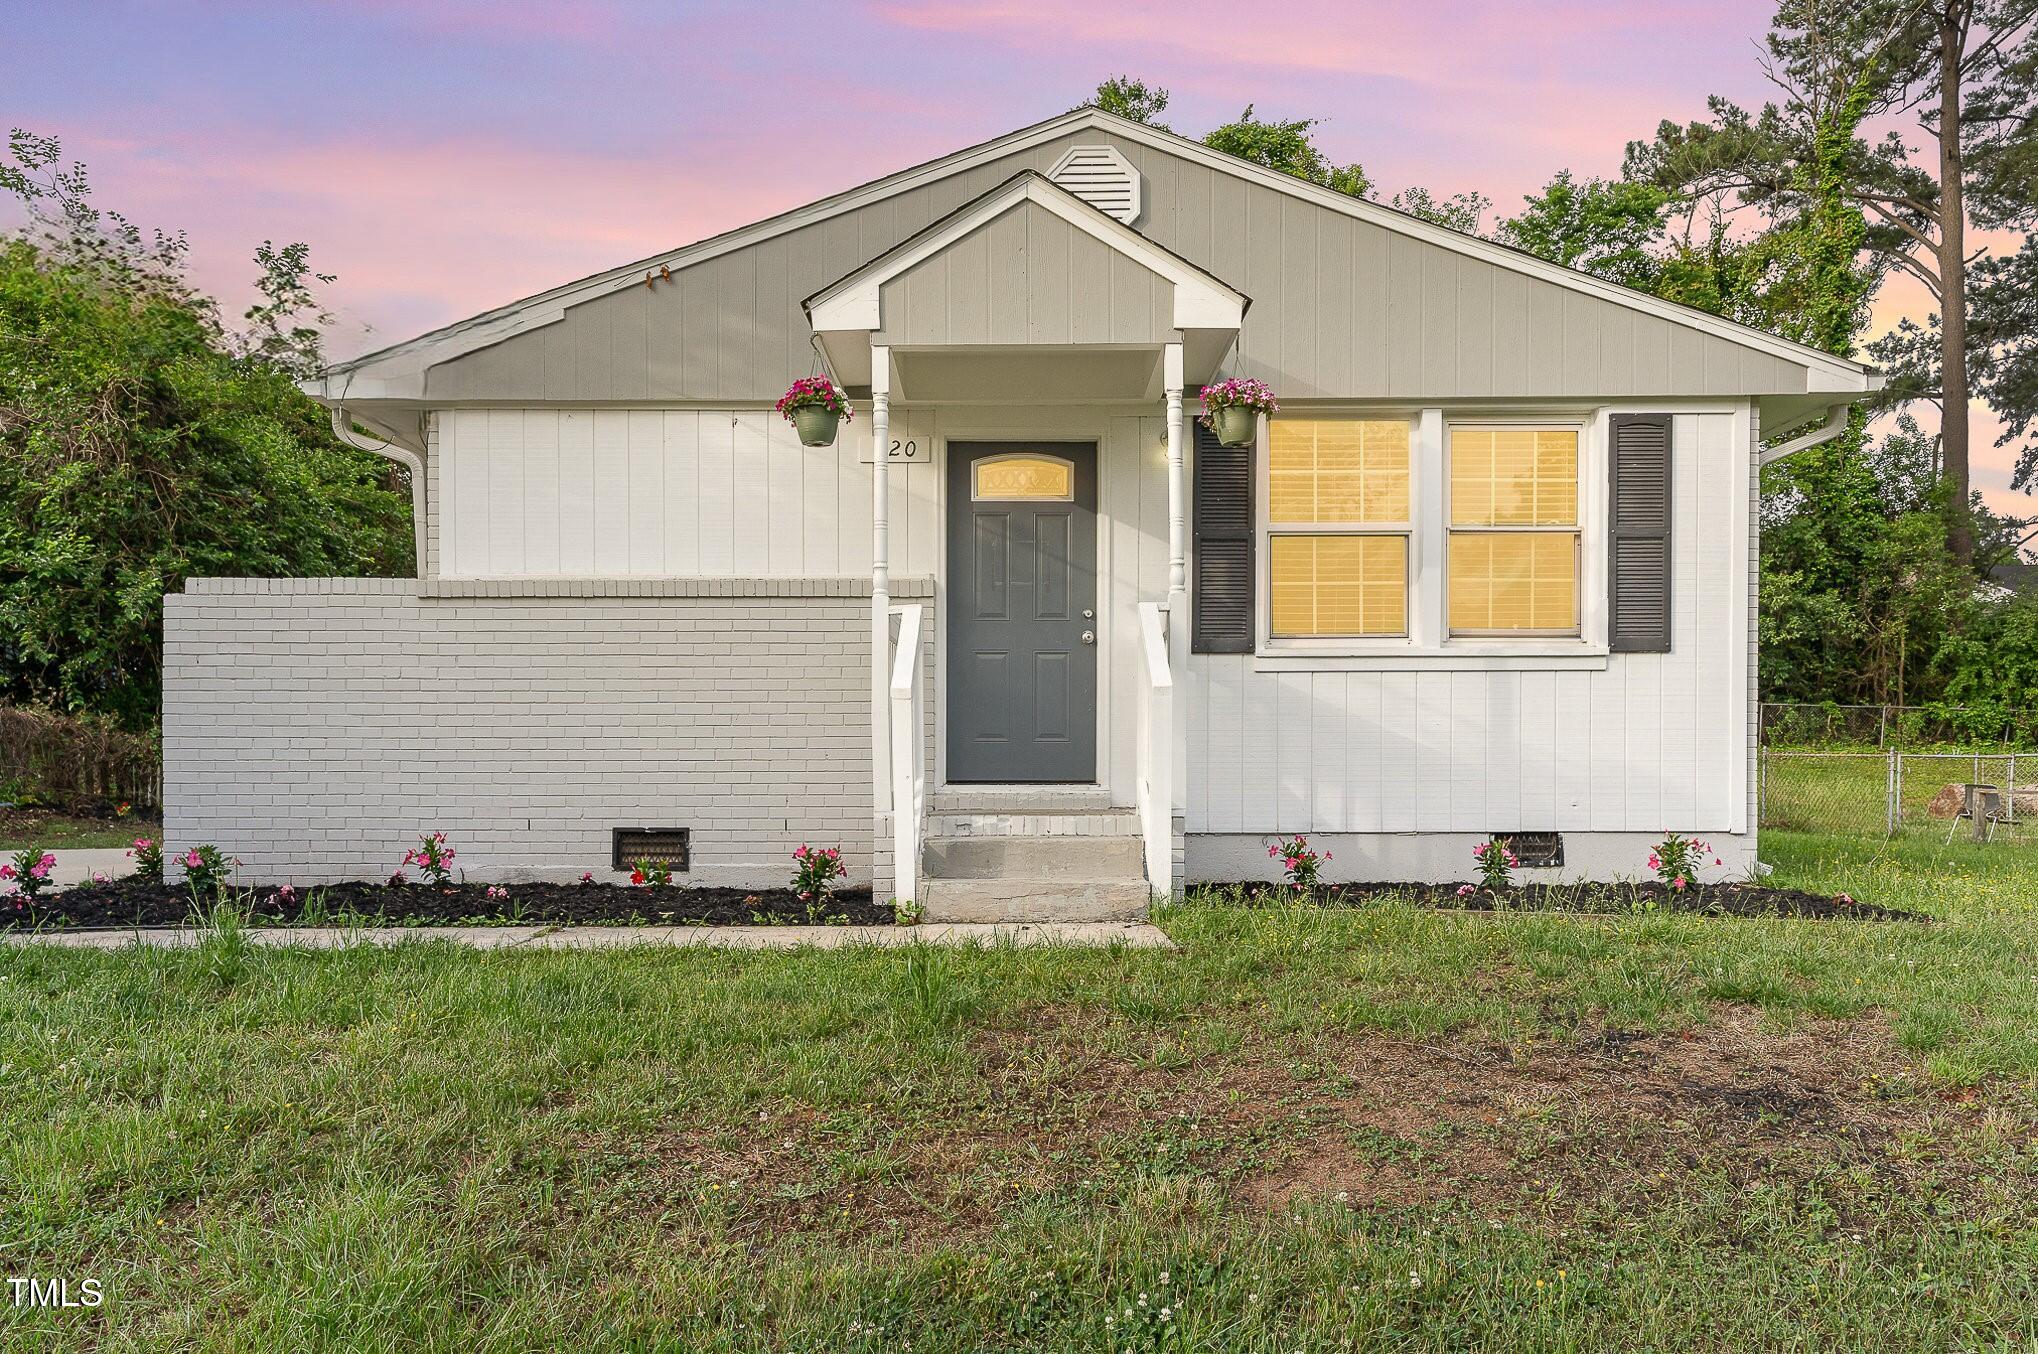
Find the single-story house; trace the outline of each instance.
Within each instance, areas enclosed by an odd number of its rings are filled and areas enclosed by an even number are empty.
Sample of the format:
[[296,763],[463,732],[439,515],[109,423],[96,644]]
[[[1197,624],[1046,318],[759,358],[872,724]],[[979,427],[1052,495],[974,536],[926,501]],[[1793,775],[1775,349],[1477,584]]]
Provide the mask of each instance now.
[[[419,535],[417,579],[195,579],[166,603],[164,731],[169,844],[217,843],[253,882],[381,877],[423,830],[446,830],[472,879],[608,877],[637,853],[670,852],[694,883],[782,884],[796,844],[840,845],[852,877],[946,917],[1119,915],[1192,881],[1273,877],[1270,841],[1299,832],[1332,854],[1328,878],[1466,879],[1477,842],[1512,835],[1532,878],[1635,876],[1665,829],[1706,836],[1730,872],[1754,865],[1756,474],[1765,439],[1825,419],[1800,445],[1831,434],[1878,379],[1865,367],[1084,108],[710,239],[542,293],[338,366],[307,384],[343,436],[409,466]],[[1264,380],[1280,402],[1248,446],[1225,447],[1197,420],[1199,387],[1225,376]],[[829,447],[805,447],[773,406],[793,381],[822,374],[849,392],[853,414]]]

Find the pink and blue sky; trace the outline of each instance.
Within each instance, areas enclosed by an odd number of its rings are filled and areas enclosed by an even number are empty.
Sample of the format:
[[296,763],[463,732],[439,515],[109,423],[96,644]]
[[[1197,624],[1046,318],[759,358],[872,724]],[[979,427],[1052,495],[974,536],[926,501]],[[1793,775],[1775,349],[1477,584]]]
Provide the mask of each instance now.
[[[246,303],[252,249],[264,239],[309,241],[340,320],[330,345],[338,357],[380,346],[537,290],[745,223],[1052,115],[1084,100],[1102,76],[1128,72],[1171,89],[1170,124],[1196,134],[1254,102],[1265,117],[1321,116],[1320,143],[1336,161],[1360,161],[1385,193],[1416,183],[1442,194],[1479,189],[1507,212],[1558,169],[1611,176],[1629,139],[1648,136],[1660,119],[1702,117],[1709,92],[1757,104],[1769,93],[1757,64],[1769,0],[1637,4],[1603,0],[1433,0],[1429,3],[1110,3],[1106,0],[847,0],[769,4],[638,0],[7,0],[7,42],[0,44],[0,123],[57,135],[92,171],[98,199],[142,224],[189,231],[195,279],[234,311]],[[2008,455],[1991,447],[1993,419],[1978,425],[1977,484],[2004,511],[2033,512],[2030,498],[2008,491]],[[1878,305],[1878,326],[1927,308],[1916,288],[1892,288]]]

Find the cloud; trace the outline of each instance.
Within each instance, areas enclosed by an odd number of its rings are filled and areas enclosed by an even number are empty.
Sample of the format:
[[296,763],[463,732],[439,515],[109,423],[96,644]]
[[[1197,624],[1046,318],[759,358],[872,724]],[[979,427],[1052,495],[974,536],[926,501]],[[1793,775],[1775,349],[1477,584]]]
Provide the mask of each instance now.
[[[767,157],[726,141],[714,163],[560,152],[465,135],[401,144],[346,138],[311,143],[221,138],[138,141],[72,132],[65,149],[90,163],[98,199],[141,222],[189,232],[194,280],[233,314],[247,301],[253,247],[263,238],[309,241],[316,266],[340,276],[330,293],[343,320],[334,349],[370,347],[785,210],[807,199],[806,186],[786,183]],[[854,176],[845,171],[841,183],[817,183],[818,193],[849,186]]]
[[554,0],[326,0],[325,8],[358,14],[400,29],[442,37],[555,41],[597,44],[611,43],[626,34],[629,24],[615,5],[597,0],[575,0],[571,3],[558,3]]

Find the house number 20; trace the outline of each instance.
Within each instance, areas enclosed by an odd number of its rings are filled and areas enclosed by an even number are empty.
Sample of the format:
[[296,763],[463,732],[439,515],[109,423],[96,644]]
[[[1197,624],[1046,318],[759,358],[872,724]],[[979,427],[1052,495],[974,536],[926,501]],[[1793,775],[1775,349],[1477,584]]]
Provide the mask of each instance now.
[[918,439],[895,439],[890,442],[888,460],[918,460]]

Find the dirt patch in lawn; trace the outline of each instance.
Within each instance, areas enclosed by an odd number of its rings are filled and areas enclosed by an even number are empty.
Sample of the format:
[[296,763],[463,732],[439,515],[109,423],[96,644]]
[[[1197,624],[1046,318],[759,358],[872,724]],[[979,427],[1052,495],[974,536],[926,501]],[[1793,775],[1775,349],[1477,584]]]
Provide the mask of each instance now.
[[1660,911],[1724,917],[1790,917],[1822,920],[1931,921],[1924,914],[1863,902],[1846,895],[1831,895],[1743,882],[1700,884],[1679,890],[1658,881],[1520,885],[1498,892],[1457,884],[1417,883],[1350,883],[1323,886],[1299,897],[1286,885],[1258,881],[1197,886],[1200,895],[1216,903],[1231,899],[1248,906],[1304,904],[1328,907],[1356,907],[1391,898],[1432,908],[1492,912],[1566,912],[1602,915]]
[[[869,888],[841,889],[813,907],[786,889],[747,890],[731,888],[637,887],[603,883],[573,884],[386,884],[351,882],[297,889],[261,888],[236,892],[231,899],[257,923],[271,925],[371,924],[396,926],[510,924],[600,925],[893,924],[892,904],[874,902]],[[85,928],[179,925],[194,917],[192,898],[186,887],[128,878],[104,885],[85,885],[46,895],[31,905],[12,897],[0,899],[0,928],[31,926]]]
[[[1029,1011],[1025,1026],[977,1033],[969,1043],[979,1072],[956,1095],[915,1095],[825,1115],[796,1104],[712,1131],[676,1124],[588,1149],[620,1154],[653,1186],[645,1212],[671,1219],[680,1200],[712,1217],[718,1234],[758,1247],[803,1236],[880,1238],[902,1246],[966,1243],[1013,1221],[1029,1200],[1107,1207],[1130,1194],[1169,1190],[1180,1205],[1274,1214],[1317,1203],[1363,1209],[1452,1208],[1533,1227],[1563,1228],[1587,1210],[1652,1209],[1691,1189],[1821,1189],[1836,1210],[1834,1227],[1869,1219],[1889,1191],[1931,1195],[1956,1217],[2005,1206],[1989,1196],[1985,1151],[2030,1151],[2034,1108],[2012,1088],[1950,1089],[1930,1085],[1877,1020],[1808,1022],[1786,1032],[1765,1027],[1753,1009],[1721,1006],[1707,1025],[1663,1034],[1597,1028],[1565,1040],[1507,1046],[1467,1039],[1427,1041],[1377,1033],[1326,1039],[1255,1034],[1235,1050],[1160,1064],[1125,1047],[1114,1018],[1065,1010]],[[2010,1203],[2038,1224],[2038,1208]]]

